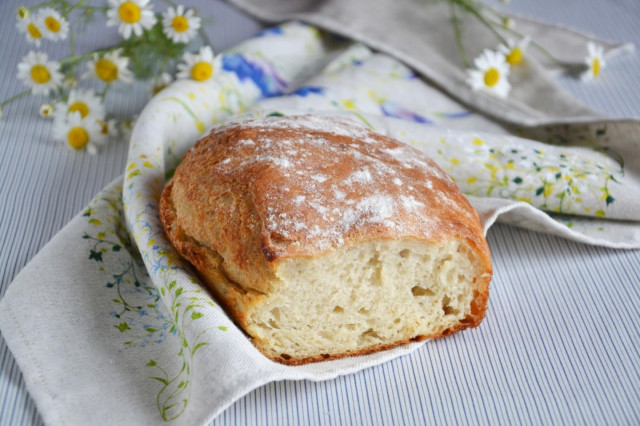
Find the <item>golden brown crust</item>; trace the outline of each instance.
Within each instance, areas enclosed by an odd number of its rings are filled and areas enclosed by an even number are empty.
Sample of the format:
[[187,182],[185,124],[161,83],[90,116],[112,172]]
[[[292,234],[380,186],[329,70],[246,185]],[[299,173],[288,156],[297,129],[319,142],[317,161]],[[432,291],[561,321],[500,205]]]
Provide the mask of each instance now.
[[237,322],[246,329],[246,312],[272,290],[273,274],[278,262],[288,257],[317,256],[340,247],[367,240],[412,238],[433,243],[451,239],[464,240],[477,254],[485,269],[471,306],[471,314],[456,326],[436,335],[423,336],[338,355],[285,360],[279,357],[271,359],[291,365],[374,352],[417,340],[445,336],[480,323],[486,310],[491,269],[490,255],[477,214],[455,185],[433,162],[418,151],[399,142],[342,120],[303,116],[250,121],[216,129],[199,141],[186,156],[162,194],[160,209],[161,220],[169,238],[179,253],[194,265],[218,299]]

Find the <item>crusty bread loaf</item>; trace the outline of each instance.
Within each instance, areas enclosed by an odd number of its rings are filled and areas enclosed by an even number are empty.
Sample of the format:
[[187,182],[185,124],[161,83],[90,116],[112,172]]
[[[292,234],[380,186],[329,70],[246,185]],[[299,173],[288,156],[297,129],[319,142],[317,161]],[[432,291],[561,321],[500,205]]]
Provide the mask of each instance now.
[[195,266],[220,303],[251,338],[257,348],[273,360],[294,364],[372,352],[416,340],[443,336],[479,324],[485,313],[492,270],[489,251],[476,213],[455,185],[432,161],[415,149],[345,119],[313,116],[298,116],[250,120],[217,128],[197,143],[185,157],[161,196],[160,212],[165,231],[179,253]]

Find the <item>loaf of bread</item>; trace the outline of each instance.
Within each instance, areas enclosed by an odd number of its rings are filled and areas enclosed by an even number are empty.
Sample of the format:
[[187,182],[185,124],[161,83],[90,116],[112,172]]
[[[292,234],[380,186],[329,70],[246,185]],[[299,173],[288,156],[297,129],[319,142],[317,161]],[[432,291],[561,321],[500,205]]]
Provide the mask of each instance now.
[[259,350],[274,361],[295,364],[368,353],[427,338],[441,337],[479,324],[484,317],[492,272],[489,252],[477,214],[452,181],[435,163],[417,150],[343,118],[306,115],[248,120],[216,128],[188,152],[161,196],[160,211],[161,221],[172,244],[196,269],[228,314],[242,327]]

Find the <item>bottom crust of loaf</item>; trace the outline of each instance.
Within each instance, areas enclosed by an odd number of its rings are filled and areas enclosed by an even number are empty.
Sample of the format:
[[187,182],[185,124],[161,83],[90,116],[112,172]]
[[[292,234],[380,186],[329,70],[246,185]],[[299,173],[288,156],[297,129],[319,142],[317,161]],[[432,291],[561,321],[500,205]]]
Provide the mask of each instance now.
[[165,230],[177,251],[193,265],[218,301],[264,355],[277,362],[293,365],[372,353],[412,342],[447,336],[463,329],[477,326],[482,321],[486,309],[491,271],[490,260],[466,240],[451,240],[428,242],[413,239],[365,241],[337,249],[320,257],[282,259],[274,267],[273,291],[268,294],[260,293],[231,280],[225,269],[225,260],[215,251],[192,238],[177,224],[169,187],[163,193],[160,211]]

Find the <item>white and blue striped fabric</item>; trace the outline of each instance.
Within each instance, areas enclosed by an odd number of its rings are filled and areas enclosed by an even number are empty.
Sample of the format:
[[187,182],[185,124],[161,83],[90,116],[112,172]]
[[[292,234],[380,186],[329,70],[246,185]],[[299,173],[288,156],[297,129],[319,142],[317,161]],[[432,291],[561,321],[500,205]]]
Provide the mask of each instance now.
[[[254,424],[329,425],[380,424],[640,424],[640,251],[617,251],[577,244],[557,238],[499,225],[492,228],[488,237],[495,269],[487,318],[479,328],[428,343],[409,355],[358,373],[324,382],[279,382],[260,387],[232,405],[212,423],[217,425]],[[101,188],[123,172],[127,149],[124,144],[111,146],[97,157],[71,153],[50,141],[51,124],[38,117],[39,99],[26,98],[5,110],[0,126],[0,298],[18,272]],[[513,2],[509,9],[545,20],[564,23],[608,38],[640,44],[640,2],[633,0],[602,2],[594,0],[541,0],[534,2]],[[562,77],[560,83],[581,100],[604,113],[616,116],[640,116],[640,58],[632,54],[615,59],[598,83],[587,85]],[[42,424],[14,359],[0,337],[0,425]],[[30,49],[15,28],[15,12],[21,1],[0,1],[0,77],[0,100],[21,90],[15,76],[15,64]],[[207,31],[218,51],[256,33],[261,26],[225,4],[213,1],[181,1],[201,8],[215,20]],[[114,95],[108,109],[126,117],[139,110],[149,96],[143,86]],[[77,40],[79,51],[102,46],[98,34]],[[46,45],[51,57],[64,52],[63,46]]]

